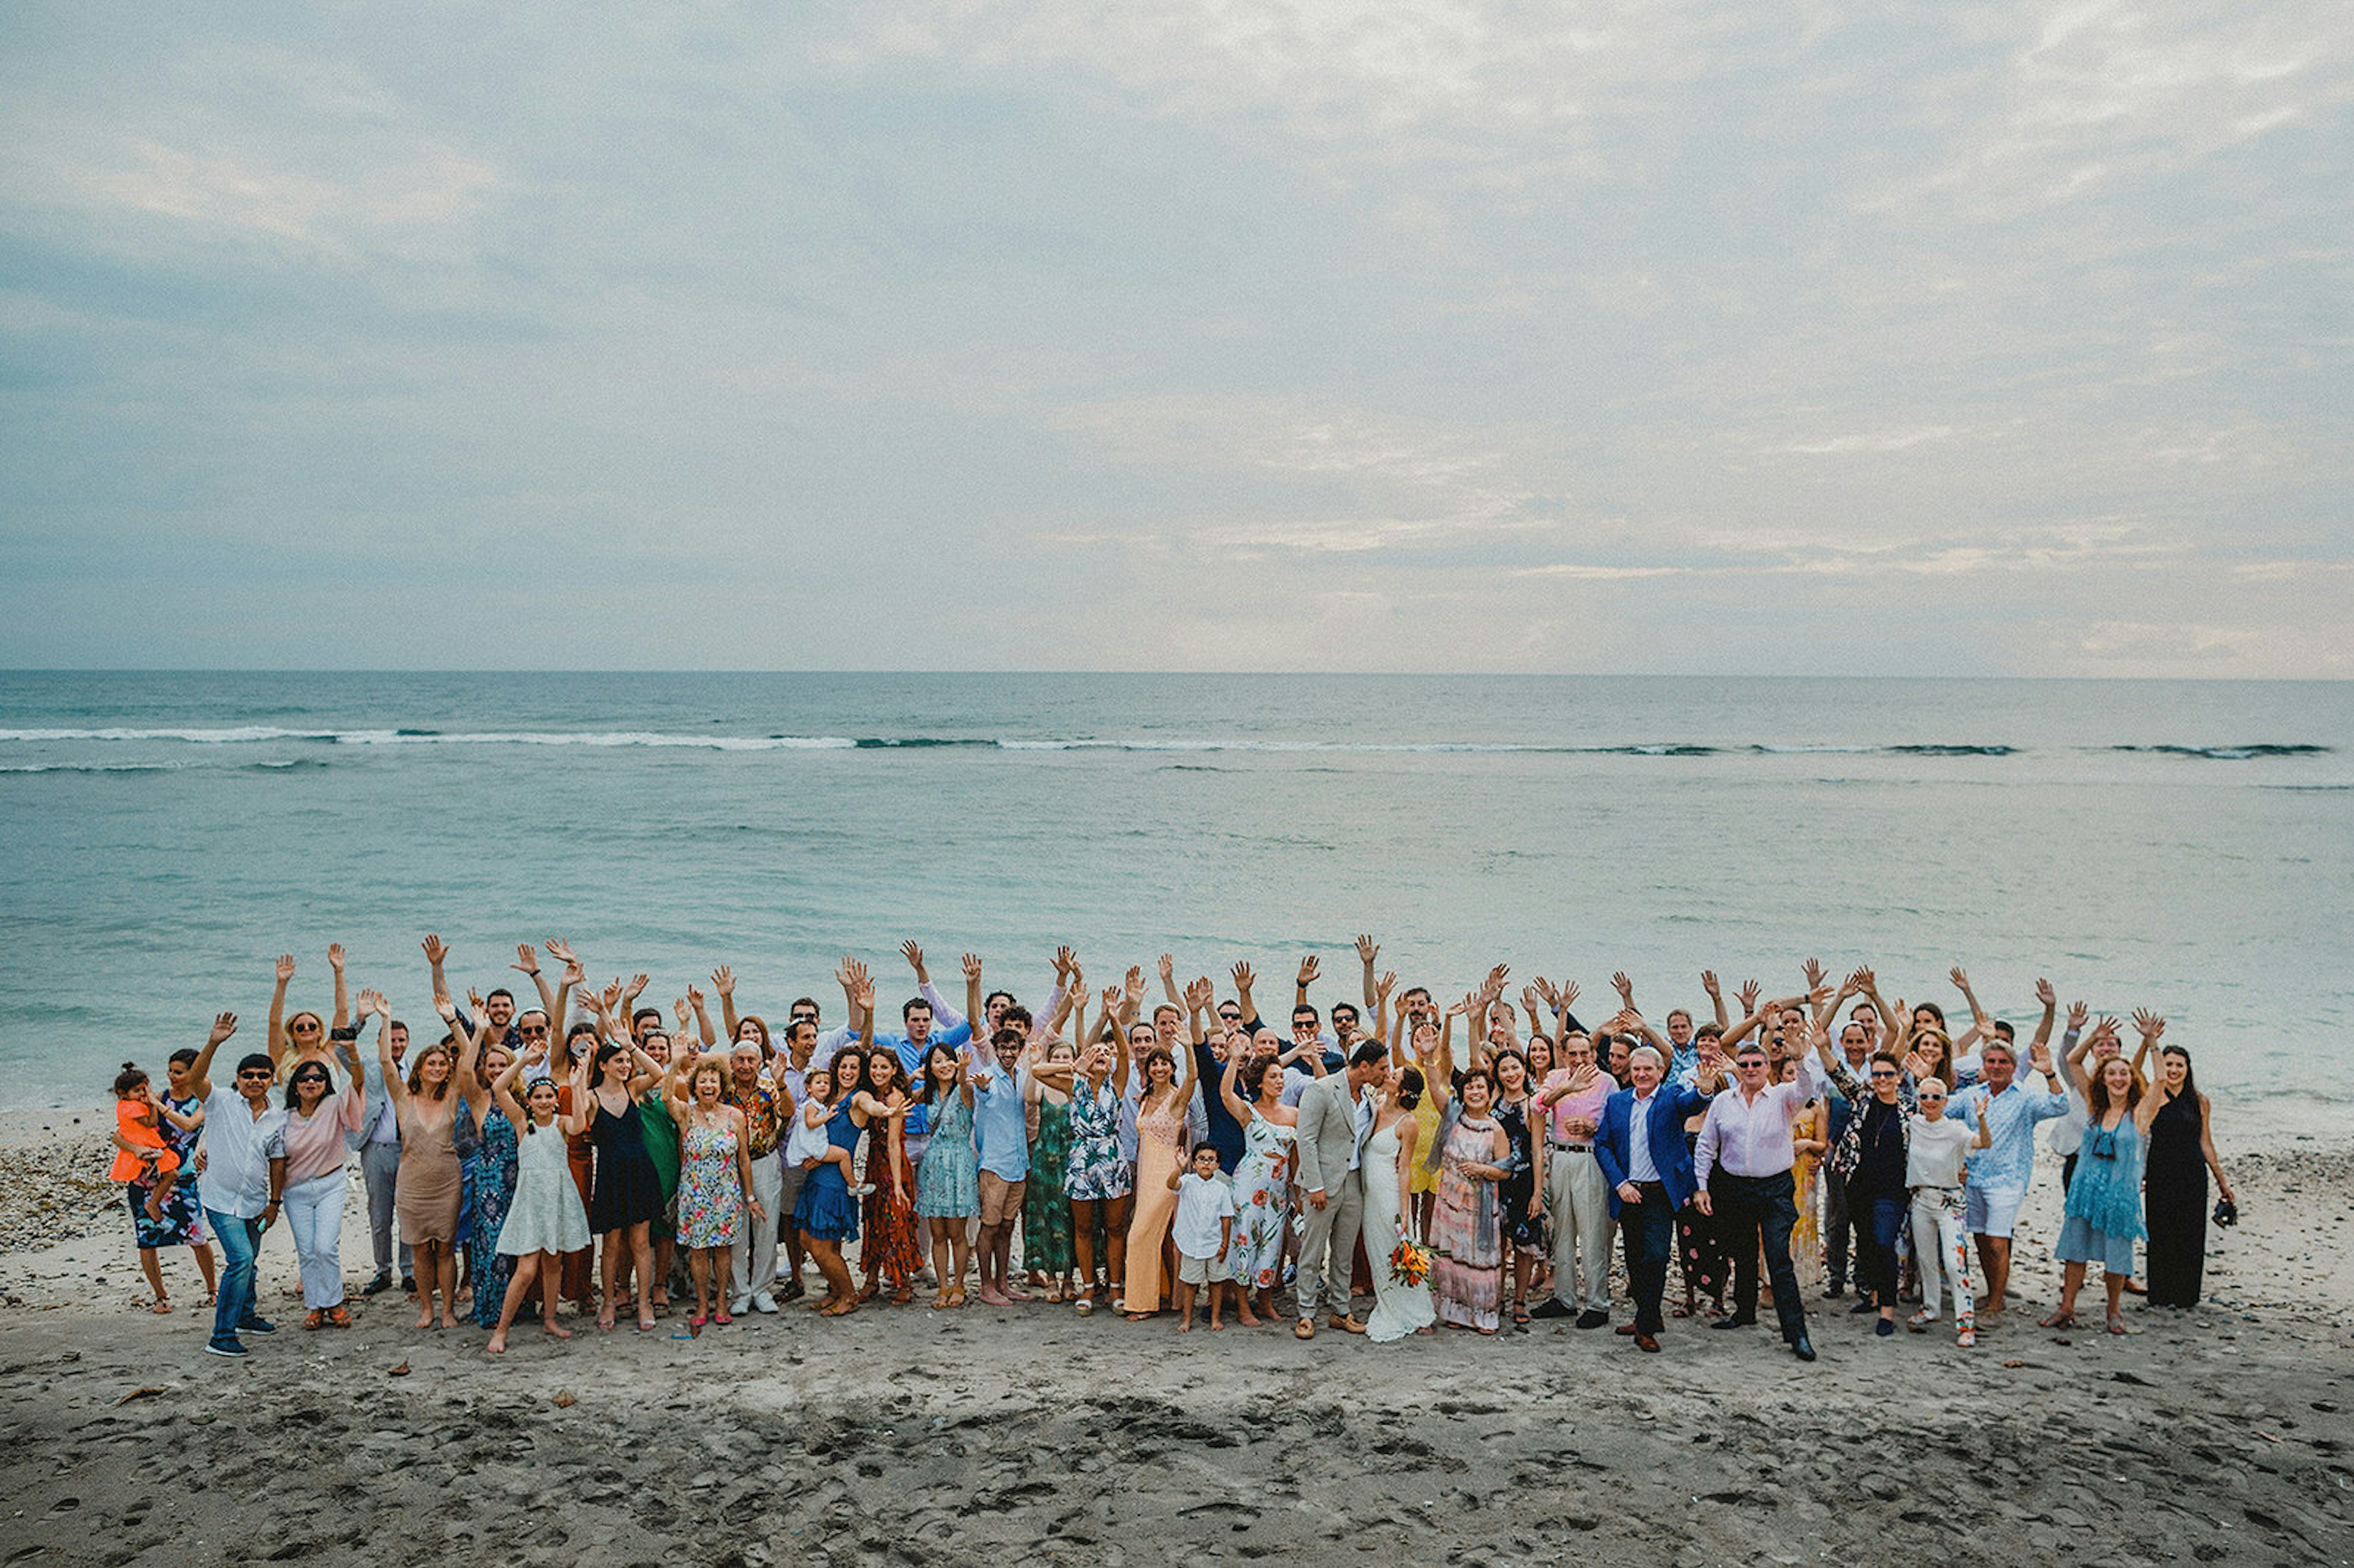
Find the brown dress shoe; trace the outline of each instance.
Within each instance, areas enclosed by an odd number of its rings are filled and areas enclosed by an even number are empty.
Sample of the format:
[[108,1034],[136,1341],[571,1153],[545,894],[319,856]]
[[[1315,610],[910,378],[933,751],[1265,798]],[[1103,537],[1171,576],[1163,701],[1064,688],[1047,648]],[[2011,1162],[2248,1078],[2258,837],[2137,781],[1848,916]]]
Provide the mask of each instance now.
[[1351,1316],[1335,1316],[1330,1319],[1329,1326],[1336,1330],[1352,1334],[1362,1334],[1365,1332],[1365,1323]]
[[1650,1353],[1657,1353],[1661,1349],[1659,1340],[1649,1333],[1638,1332],[1633,1336],[1635,1344],[1639,1351]]

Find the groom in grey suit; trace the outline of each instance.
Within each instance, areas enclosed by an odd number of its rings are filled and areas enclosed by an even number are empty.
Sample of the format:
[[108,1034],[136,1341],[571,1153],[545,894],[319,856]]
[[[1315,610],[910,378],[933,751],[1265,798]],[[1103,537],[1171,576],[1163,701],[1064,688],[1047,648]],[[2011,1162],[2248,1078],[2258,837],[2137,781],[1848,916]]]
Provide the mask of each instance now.
[[1371,1042],[1358,1045],[1342,1073],[1317,1079],[1303,1090],[1299,1104],[1296,1150],[1306,1228],[1300,1242],[1297,1266],[1298,1339],[1311,1339],[1320,1299],[1330,1305],[1331,1328],[1362,1334],[1365,1325],[1352,1311],[1351,1274],[1362,1221],[1363,1186],[1361,1167],[1363,1149],[1373,1127],[1373,1107],[1367,1090],[1386,1071],[1389,1052],[1381,1043]]

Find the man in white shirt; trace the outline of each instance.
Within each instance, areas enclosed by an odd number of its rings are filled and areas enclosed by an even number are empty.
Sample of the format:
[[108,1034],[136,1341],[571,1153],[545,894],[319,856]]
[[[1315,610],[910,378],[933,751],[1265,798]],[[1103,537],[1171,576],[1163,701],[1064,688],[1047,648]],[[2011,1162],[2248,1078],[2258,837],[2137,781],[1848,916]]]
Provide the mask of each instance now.
[[270,1140],[283,1127],[287,1112],[269,1105],[274,1070],[266,1053],[249,1054],[239,1061],[232,1086],[215,1087],[208,1074],[217,1051],[237,1030],[234,1013],[219,1013],[189,1075],[190,1090],[205,1103],[205,1165],[196,1181],[208,1224],[223,1249],[224,1266],[217,1288],[214,1329],[206,1349],[209,1353],[232,1358],[247,1356],[239,1333],[270,1334],[275,1327],[258,1314],[255,1300],[255,1256],[262,1232],[279,1217],[285,1159],[267,1153]]
[[1758,1287],[1757,1261],[1762,1245],[1783,1337],[1803,1361],[1813,1358],[1788,1243],[1797,1220],[1793,1181],[1794,1148],[1790,1122],[1808,1097],[1798,1083],[1768,1084],[1768,1058],[1764,1046],[1753,1038],[1741,1044],[1734,1057],[1735,1087],[1712,1099],[1695,1148],[1696,1208],[1714,1220],[1720,1240],[1733,1265],[1733,1312],[1712,1326],[1728,1330],[1755,1324]]

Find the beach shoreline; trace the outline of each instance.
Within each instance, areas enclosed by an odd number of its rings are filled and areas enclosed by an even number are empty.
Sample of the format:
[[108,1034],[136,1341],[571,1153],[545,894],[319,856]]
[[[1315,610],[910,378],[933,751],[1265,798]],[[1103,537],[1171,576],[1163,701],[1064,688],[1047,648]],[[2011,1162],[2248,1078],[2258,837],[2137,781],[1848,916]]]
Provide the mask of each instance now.
[[[1657,1358],[1552,1319],[1490,1341],[1460,1332],[1385,1347],[1327,1331],[1303,1346],[1282,1327],[1176,1336],[1167,1318],[1139,1326],[1044,1305],[947,1313],[871,1306],[837,1323],[793,1308],[692,1337],[678,1308],[651,1334],[579,1332],[559,1344],[524,1326],[505,1358],[485,1357],[481,1330],[419,1331],[398,1294],[355,1300],[352,1330],[304,1333],[284,1227],[264,1238],[261,1307],[282,1325],[239,1363],[206,1358],[192,1265],[167,1254],[176,1313],[148,1313],[125,1217],[105,1184],[101,1122],[0,1117],[7,1236],[0,1254],[0,1355],[12,1464],[0,1503],[54,1563],[213,1563],[287,1553],[328,1563],[421,1562],[448,1552],[548,1563],[594,1544],[624,1562],[894,1563],[1003,1560],[1119,1565],[1187,1556],[1355,1563],[1370,1552],[1465,1563],[1788,1563],[1949,1553],[1964,1520],[1987,1563],[2346,1562],[2354,1535],[2354,1271],[2346,1221],[2354,1146],[2228,1153],[2244,1223],[2211,1235],[2208,1301],[2190,1312],[2129,1309],[2130,1336],[2035,1329],[2056,1287],[2057,1171],[2043,1160],[2024,1222],[2012,1309],[1967,1353],[1946,1332],[1875,1341],[1842,1302],[1808,1301],[1819,1363],[1799,1366],[1766,1330],[1722,1335],[1674,1321]],[[342,1247],[351,1284],[366,1279],[366,1230],[355,1178]],[[90,1172],[38,1199],[28,1184]]]

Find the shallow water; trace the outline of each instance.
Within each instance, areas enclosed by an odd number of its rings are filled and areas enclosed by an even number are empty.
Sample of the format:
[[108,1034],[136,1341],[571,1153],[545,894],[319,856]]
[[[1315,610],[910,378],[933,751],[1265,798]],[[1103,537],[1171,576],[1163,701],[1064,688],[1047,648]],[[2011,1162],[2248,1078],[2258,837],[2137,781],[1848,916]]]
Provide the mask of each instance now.
[[[856,951],[897,990],[907,972],[890,948],[916,935],[946,979],[963,947],[984,953],[992,982],[1043,994],[1052,944],[1075,942],[1097,984],[1168,948],[1189,976],[1250,957],[1278,1008],[1301,950],[1322,954],[1321,1003],[1354,992],[1353,933],[1373,930],[1405,980],[1458,995],[1492,961],[1579,982],[1595,1006],[1624,967],[1650,1014],[1700,1002],[1699,969],[1792,987],[1799,957],[1875,963],[1889,992],[1959,1007],[1944,970],[1960,959],[1997,1013],[2027,1022],[2038,973],[2105,1011],[2156,1007],[2234,1115],[2303,1126],[2354,1007],[2354,684],[1335,676],[65,673],[0,675],[0,1104],[88,1104],[126,1056],[154,1067],[224,1006],[241,1012],[258,1048],[275,953],[297,952],[294,1004],[324,1007],[328,939],[351,946],[355,983],[385,986],[409,1017],[428,1008],[421,933],[451,940],[458,983],[502,983],[516,940],[568,936],[599,977],[645,968],[663,1002],[726,960],[757,1008],[810,991],[839,1015],[832,961]],[[2354,1098],[2341,1073],[2320,1097]]]

